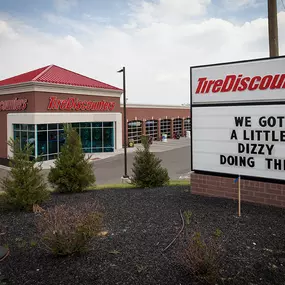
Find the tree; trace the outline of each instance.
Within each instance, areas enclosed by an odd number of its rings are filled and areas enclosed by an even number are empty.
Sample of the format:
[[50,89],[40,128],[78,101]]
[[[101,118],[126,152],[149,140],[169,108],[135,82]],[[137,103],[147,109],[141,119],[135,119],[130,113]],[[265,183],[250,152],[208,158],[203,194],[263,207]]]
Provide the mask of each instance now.
[[10,165],[11,169],[7,177],[3,178],[1,182],[2,187],[6,194],[5,197],[5,201],[14,208],[21,210],[32,210],[33,205],[42,203],[43,201],[47,200],[49,196],[49,192],[41,171],[41,164],[37,164],[38,161],[32,157],[33,146],[27,143],[22,149],[19,140],[10,139],[8,142],[8,146],[9,146],[13,155],[10,159]]
[[65,193],[81,192],[85,190],[89,186],[93,184],[96,180],[95,176],[93,172],[92,166],[89,162],[90,158],[85,158],[85,155],[82,149],[81,141],[79,135],[75,129],[72,129],[70,125],[66,125],[64,129],[65,137],[65,143],[62,148],[62,151],[58,157],[55,161],[55,166],[51,168],[50,173],[49,171],[48,179],[51,184],[58,192]]
[[169,178],[167,169],[163,168],[161,165],[161,159],[157,158],[154,153],[150,153],[150,148],[147,137],[143,136],[142,141],[143,149],[137,149],[136,154],[134,159],[133,168],[132,170],[134,174],[130,181],[137,186],[143,188],[159,187],[169,184]]

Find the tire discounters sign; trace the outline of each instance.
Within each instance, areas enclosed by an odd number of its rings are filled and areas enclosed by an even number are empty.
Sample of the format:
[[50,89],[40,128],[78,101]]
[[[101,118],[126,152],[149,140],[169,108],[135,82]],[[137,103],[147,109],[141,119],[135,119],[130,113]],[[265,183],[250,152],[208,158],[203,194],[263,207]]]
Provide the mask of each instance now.
[[248,176],[281,180],[285,180],[285,57],[270,59],[265,59],[227,64],[195,67],[191,67],[192,135],[192,170],[201,171]]

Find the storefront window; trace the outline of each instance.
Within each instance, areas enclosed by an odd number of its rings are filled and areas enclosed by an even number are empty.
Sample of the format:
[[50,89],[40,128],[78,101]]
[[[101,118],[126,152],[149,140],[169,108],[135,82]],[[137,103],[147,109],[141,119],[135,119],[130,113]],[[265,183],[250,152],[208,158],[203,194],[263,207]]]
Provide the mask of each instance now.
[[103,140],[104,148],[104,152],[113,152],[114,145],[113,144],[114,139],[113,128],[104,128],[103,131],[104,142]]
[[37,127],[38,131],[47,130],[47,124],[41,124],[37,125]]
[[[48,153],[51,154],[57,154],[58,152],[58,131],[56,130],[54,131],[48,131],[48,151],[49,149]],[[49,159],[51,159],[50,156]]]
[[93,122],[92,125],[93,128],[102,128],[102,122]]
[[32,157],[35,157],[35,135],[34,128],[35,130],[35,125],[20,124],[17,124],[13,125],[14,136],[14,140],[18,139],[20,143],[20,147],[23,149],[27,144],[30,144],[33,148]]
[[39,156],[46,155],[48,153],[47,150],[47,131],[39,131],[38,129],[37,136],[37,145],[38,143],[37,151],[37,155]]
[[[22,147],[24,147],[27,142],[34,145],[37,150],[36,156],[41,158],[43,160],[48,160],[55,159],[61,151],[65,141],[64,131],[63,129],[64,125],[62,124],[50,124],[28,125],[14,124],[14,139],[19,138]],[[76,129],[81,139],[82,146],[84,153],[109,152],[114,152],[114,122],[85,122],[83,123],[72,123],[72,127]],[[35,129],[36,131],[36,137],[35,134]]]
[[91,128],[81,128],[80,134],[82,145],[82,147],[85,152],[90,153],[91,151]]
[[59,130],[59,152],[63,151],[62,150],[62,146],[64,145],[65,141],[65,139],[64,130]]

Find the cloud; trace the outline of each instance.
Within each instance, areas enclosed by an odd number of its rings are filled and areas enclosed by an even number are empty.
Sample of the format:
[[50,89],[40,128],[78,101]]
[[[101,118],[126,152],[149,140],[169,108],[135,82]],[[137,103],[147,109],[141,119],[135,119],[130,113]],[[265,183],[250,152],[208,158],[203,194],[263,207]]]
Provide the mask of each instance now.
[[138,24],[147,25],[151,24],[155,22],[172,23],[180,23],[188,19],[206,14],[207,8],[210,4],[212,0],[174,0],[161,0],[157,2],[139,1],[140,2],[135,1],[130,4],[131,9],[133,12],[132,16]]
[[62,12],[68,12],[72,7],[76,7],[78,4],[78,0],[53,0],[54,6],[57,11]]
[[[82,19],[76,20],[60,15],[45,15],[44,20],[51,28],[49,33],[40,29],[37,24],[29,26],[10,17],[6,18],[0,16],[0,60],[1,64],[0,79],[53,63],[122,88],[122,76],[115,71],[126,65],[127,79],[127,92],[130,103],[169,104],[180,104],[189,102],[189,66],[194,65],[248,59],[268,56],[267,18],[260,18],[240,24],[209,16],[207,11],[211,4],[210,1],[195,0],[191,1],[180,0],[184,8],[178,7],[176,1],[162,0],[158,2],[141,2],[135,5],[133,1],[129,14],[122,26],[99,23],[94,19]],[[280,54],[285,54],[285,12],[279,12],[279,40]],[[149,17],[146,11],[150,11]],[[60,30],[60,34],[54,31]]]
[[265,4],[265,1],[263,0],[224,0],[224,5],[226,8],[227,9],[234,10],[242,8],[247,8],[251,7],[252,8],[256,8]]

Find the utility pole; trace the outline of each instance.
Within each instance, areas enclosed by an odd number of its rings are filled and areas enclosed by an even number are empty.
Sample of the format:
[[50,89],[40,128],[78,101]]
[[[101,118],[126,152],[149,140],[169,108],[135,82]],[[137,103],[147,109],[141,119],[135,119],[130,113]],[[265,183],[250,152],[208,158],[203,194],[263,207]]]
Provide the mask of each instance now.
[[279,56],[278,37],[278,29],[277,10],[277,0],[268,0],[268,23],[269,41],[269,45],[270,57],[274,57]]

